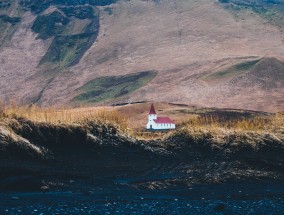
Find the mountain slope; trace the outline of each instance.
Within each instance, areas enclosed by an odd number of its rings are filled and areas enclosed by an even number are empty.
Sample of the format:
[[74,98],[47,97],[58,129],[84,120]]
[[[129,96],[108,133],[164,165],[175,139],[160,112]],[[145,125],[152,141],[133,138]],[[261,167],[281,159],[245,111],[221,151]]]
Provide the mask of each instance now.
[[[107,76],[118,77],[144,71],[157,71],[155,78],[139,88],[114,98],[107,97],[99,102],[106,104],[121,102],[131,102],[148,100],[192,104],[206,106],[237,108],[244,108],[256,110],[275,111],[284,109],[283,94],[283,82],[279,81],[272,90],[259,85],[262,73],[266,73],[270,67],[264,67],[260,74],[253,75],[253,70],[258,71],[257,65],[266,60],[276,67],[264,81],[264,86],[269,85],[276,79],[283,78],[283,68],[278,66],[284,58],[282,27],[277,23],[268,21],[266,17],[276,18],[273,14],[267,13],[265,18],[258,10],[251,7],[255,4],[250,1],[229,1],[224,3],[211,0],[175,0],[145,1],[139,0],[123,1],[107,1],[99,5],[93,0],[86,6],[84,1],[78,5],[64,5],[62,1],[50,1],[40,9],[30,6],[22,13],[20,22],[16,24],[16,30],[11,39],[0,50],[1,73],[0,92],[7,99],[13,97],[24,103],[35,102],[42,105],[59,104],[72,104],[75,98],[80,95],[80,89],[91,80]],[[225,73],[225,78],[212,81],[205,79],[218,73],[230,69],[229,73]],[[88,29],[93,20],[100,21],[91,28],[92,39],[80,38]],[[36,27],[37,20],[44,19],[53,13],[56,19],[49,17],[44,29]],[[276,6],[260,0],[256,4],[270,11]],[[240,78],[250,74],[251,84],[245,85]],[[243,69],[240,65],[256,61],[256,65]],[[240,10],[232,10],[231,6],[240,6]],[[282,15],[282,10],[277,10],[277,17]],[[242,6],[243,2],[250,3],[246,6]],[[47,30],[51,26],[54,32]],[[129,82],[130,89],[134,83]],[[86,16],[81,18],[78,14]],[[283,1],[277,1],[281,5]]]
[[[252,109],[267,110],[271,111],[279,109],[279,110],[283,109],[284,99],[283,100],[284,86],[284,63],[274,58],[263,58],[256,61],[250,61],[255,63],[241,72],[243,73],[237,75],[225,78],[221,78],[217,81],[209,83],[209,85],[214,89],[211,93],[211,99],[219,99],[214,102],[226,100],[225,104],[218,105],[224,107],[228,106],[238,108]],[[217,92],[222,91],[223,93],[219,95],[214,95],[212,92]],[[232,66],[235,67],[241,64],[239,64]]]

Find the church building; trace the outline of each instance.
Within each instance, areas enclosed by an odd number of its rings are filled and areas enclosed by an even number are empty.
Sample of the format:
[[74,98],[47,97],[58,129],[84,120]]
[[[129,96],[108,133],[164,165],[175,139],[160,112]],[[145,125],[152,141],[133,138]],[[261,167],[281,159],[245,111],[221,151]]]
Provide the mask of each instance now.
[[149,130],[166,130],[175,129],[176,127],[174,122],[168,117],[158,117],[155,110],[154,106],[152,103],[149,113],[148,118],[148,122],[146,128]]

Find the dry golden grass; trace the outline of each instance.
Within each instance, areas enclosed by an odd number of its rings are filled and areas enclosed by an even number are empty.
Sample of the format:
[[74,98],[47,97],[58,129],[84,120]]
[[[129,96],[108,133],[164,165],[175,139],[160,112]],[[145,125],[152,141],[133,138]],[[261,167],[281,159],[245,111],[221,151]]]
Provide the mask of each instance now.
[[200,117],[184,122],[180,125],[179,129],[172,134],[163,137],[173,142],[178,139],[185,140],[196,143],[200,144],[209,143],[213,146],[218,147],[229,144],[234,146],[249,145],[257,148],[260,144],[273,143],[284,144],[284,113],[277,113],[277,114],[265,117],[257,117],[246,119],[224,120],[218,117]]
[[129,129],[129,123],[127,118],[116,110],[109,108],[95,108],[91,109],[81,108],[74,109],[58,107],[40,107],[35,105],[27,106],[17,106],[12,102],[8,105],[2,102],[0,105],[0,116],[5,116],[5,118],[10,118],[17,117],[26,118],[34,122],[40,122],[52,124],[82,124],[88,122],[93,122],[109,124],[113,124],[119,128],[123,132],[127,132]]
[[163,139],[176,133],[182,131],[191,135],[202,133],[209,133],[215,136],[225,135],[231,132],[240,134],[245,132],[258,133],[263,133],[267,132],[272,133],[278,132],[283,133],[284,129],[284,113],[279,113],[269,116],[258,116],[250,118],[226,119],[219,116],[199,116],[195,114],[184,114],[184,120],[177,124],[177,131],[161,132],[145,132],[145,130],[132,127],[133,122],[127,116],[131,115],[131,110],[127,109],[127,114],[117,109],[111,108],[110,107],[106,108],[99,107],[95,108],[78,108],[74,109],[53,107],[41,107],[33,105],[29,106],[18,106],[12,102],[8,105],[2,102],[0,105],[0,114],[6,118],[20,117],[28,119],[35,122],[41,122],[53,124],[82,124],[88,122],[111,124],[116,125],[123,133],[138,139],[143,140]]
[[277,113],[277,114],[269,116],[258,116],[251,118],[232,119],[228,120],[222,118],[217,116],[207,116],[190,118],[190,119],[185,121],[180,124],[180,127],[184,127],[184,128],[188,127],[195,128],[205,128],[213,130],[220,129],[234,130],[243,131],[259,131],[276,130],[284,127],[284,114],[282,113]]
[[[227,139],[233,136],[240,138],[240,140],[246,136],[251,137],[255,135],[274,134],[284,134],[284,113],[279,113],[269,116],[257,116],[250,118],[228,119],[223,118],[219,116],[203,116],[191,115],[187,117],[185,116],[184,120],[177,124],[177,130],[165,132],[156,132],[154,133],[150,132],[136,131],[133,133],[136,138],[145,140],[158,139],[163,139],[179,133],[187,134],[196,139],[211,138],[215,141],[220,143],[222,142],[226,143]],[[252,143],[255,139],[251,140]]]

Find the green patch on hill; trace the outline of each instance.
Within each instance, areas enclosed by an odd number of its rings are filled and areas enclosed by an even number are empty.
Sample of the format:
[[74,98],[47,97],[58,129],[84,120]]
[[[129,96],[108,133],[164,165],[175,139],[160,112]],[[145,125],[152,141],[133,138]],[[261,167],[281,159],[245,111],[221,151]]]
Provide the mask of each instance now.
[[234,65],[224,70],[215,72],[206,76],[202,78],[202,80],[209,81],[215,81],[221,79],[225,79],[233,77],[249,71],[261,60],[259,58],[258,60],[248,61],[237,64]]
[[38,39],[46,39],[53,36],[58,35],[64,32],[64,26],[66,26],[68,24],[69,20],[62,12],[58,11],[55,11],[51,13],[46,15],[38,16],[37,17],[33,24],[32,29],[34,32],[38,33]]
[[63,11],[66,16],[70,17],[74,17],[80,19],[92,19],[94,17],[93,8],[91,6],[83,5],[81,6],[77,6],[63,7],[59,7],[59,9]]
[[90,6],[70,6],[66,7],[60,7],[49,14],[43,15],[39,15],[36,19],[32,27],[32,30],[37,33],[39,39],[47,39],[53,36],[53,40],[48,50],[41,60],[39,65],[46,64],[56,64],[53,66],[61,67],[61,68],[74,65],[79,62],[85,51],[89,49],[96,39],[99,31],[99,17],[96,9]]
[[118,76],[106,76],[97,78],[87,83],[81,87],[77,89],[79,95],[74,98],[72,102],[79,103],[93,103],[115,98],[123,96],[132,92],[144,86],[154,79],[157,74],[157,71],[144,71],[142,72],[136,73],[128,75]]
[[46,1],[38,0],[19,0],[21,6],[26,9],[30,9],[32,12],[36,13],[40,13],[42,12],[52,5],[63,6],[70,6],[89,5],[87,4],[94,6],[104,6],[109,5],[118,1],[119,0],[44,0]]
[[0,0],[0,49],[5,46],[7,46],[11,45],[11,40],[14,34],[20,25],[22,20],[23,12],[24,12],[20,6],[18,0]]
[[45,40],[51,38],[52,42],[48,50],[41,60],[40,65],[45,64],[54,68],[62,68],[74,65],[79,62],[79,61],[84,54],[91,46],[95,41],[98,35],[100,25],[99,22],[99,10],[96,6],[105,6],[116,2],[118,0],[68,0],[70,1],[62,0],[48,0],[44,1],[38,0],[19,0],[19,3],[22,9],[31,11],[35,15],[37,15],[32,27],[33,31],[38,34],[37,39],[41,39]]
[[257,14],[264,19],[268,21],[272,24],[280,27],[284,27],[284,1],[280,0],[227,0],[219,0],[220,3],[224,5],[224,7],[234,13],[236,13],[243,10],[248,10],[253,12]]
[[94,35],[87,33],[84,34],[80,34],[68,36],[59,36],[55,37],[47,52],[42,59],[40,63],[40,64],[49,63],[54,63],[61,67],[70,66],[71,66],[75,64],[79,61],[83,54],[89,47],[93,42],[92,36]]
[[0,0],[0,9],[5,9],[10,7],[11,5],[11,0]]
[[16,23],[20,22],[21,18],[19,17],[12,17],[5,15],[0,15],[0,20],[4,22],[9,23],[13,25],[18,24]]
[[0,48],[2,47],[4,43],[9,43],[13,35],[16,30],[19,23],[20,23],[21,19],[20,17],[11,17],[7,15],[0,15]]
[[246,79],[251,86],[255,84],[262,88],[267,92],[270,91],[276,91],[284,88],[284,62],[279,60],[275,58],[264,58],[249,72],[250,76],[246,78]]

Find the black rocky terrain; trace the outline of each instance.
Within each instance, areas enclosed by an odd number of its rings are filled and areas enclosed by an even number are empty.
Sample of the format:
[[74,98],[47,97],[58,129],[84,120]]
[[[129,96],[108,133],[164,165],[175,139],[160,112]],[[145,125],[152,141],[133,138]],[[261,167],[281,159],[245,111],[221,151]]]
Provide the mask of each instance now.
[[68,213],[105,213],[120,214],[126,212],[130,213],[135,211],[139,214],[156,213],[162,213],[183,214],[187,212],[209,214],[228,213],[241,214],[245,212],[249,214],[278,214],[283,211],[284,148],[282,142],[271,142],[268,137],[266,143],[260,143],[255,146],[234,144],[228,140],[228,144],[221,147],[212,144],[205,139],[198,142],[181,134],[176,134],[163,141],[139,141],[123,135],[114,126],[101,124],[87,123],[83,125],[50,125],[42,123],[34,123],[24,119],[16,119],[9,122],[8,132],[4,126],[0,131],[0,189],[1,213]]

